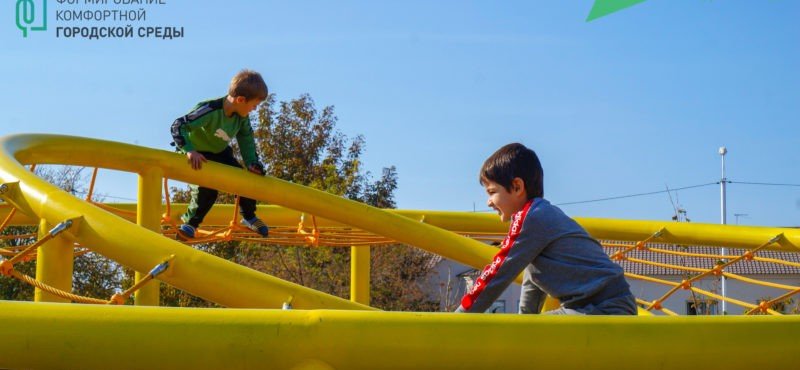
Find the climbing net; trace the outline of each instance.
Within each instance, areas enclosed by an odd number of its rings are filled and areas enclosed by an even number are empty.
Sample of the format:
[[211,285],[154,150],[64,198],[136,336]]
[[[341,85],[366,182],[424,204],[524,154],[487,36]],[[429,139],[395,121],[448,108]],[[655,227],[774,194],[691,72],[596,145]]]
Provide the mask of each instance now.
[[[800,286],[777,283],[745,276],[745,274],[758,274],[763,271],[780,271],[800,277],[800,264],[797,253],[772,251],[766,248],[779,246],[780,241],[784,238],[783,234],[779,234],[750,249],[732,249],[733,253],[719,253],[724,249],[717,247],[657,243],[658,238],[664,233],[663,229],[644,240],[633,242],[623,242],[605,241],[601,243],[609,252],[611,259],[621,264],[626,271],[625,276],[630,280],[652,283],[665,289],[655,289],[651,292],[656,298],[651,300],[637,299],[637,304],[650,311],[659,311],[668,315],[678,315],[665,307],[665,302],[680,291],[687,291],[691,298],[691,304],[697,311],[708,302],[723,302],[742,308],[744,316],[761,314],[782,315],[774,308],[792,300],[800,291]],[[722,294],[718,291],[701,288],[703,282],[711,279],[715,283],[724,280],[747,284],[773,291],[782,291],[775,298],[762,297],[755,303]],[[663,277],[668,275],[681,277],[679,282]],[[649,274],[635,273],[639,270],[649,271]]]

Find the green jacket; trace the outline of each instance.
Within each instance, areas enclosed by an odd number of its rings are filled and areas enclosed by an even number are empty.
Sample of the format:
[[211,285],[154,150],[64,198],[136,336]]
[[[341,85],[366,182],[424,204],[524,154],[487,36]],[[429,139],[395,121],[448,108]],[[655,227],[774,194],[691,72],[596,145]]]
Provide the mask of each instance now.
[[174,141],[178,148],[184,152],[196,151],[220,153],[228,146],[233,138],[237,140],[242,156],[247,166],[259,162],[255,149],[256,148],[251,123],[249,117],[242,117],[235,113],[230,117],[224,116],[223,103],[226,97],[200,102],[186,115],[177,119],[173,124],[171,131]]

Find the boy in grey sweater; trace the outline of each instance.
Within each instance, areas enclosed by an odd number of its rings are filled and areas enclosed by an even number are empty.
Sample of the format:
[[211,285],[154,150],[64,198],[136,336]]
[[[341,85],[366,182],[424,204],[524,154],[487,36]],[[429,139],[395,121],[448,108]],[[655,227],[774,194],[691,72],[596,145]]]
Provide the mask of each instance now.
[[488,194],[487,205],[497,211],[503,221],[512,221],[509,232],[491,263],[485,267],[471,288],[464,296],[456,312],[482,313],[496,300],[520,272],[524,272],[519,309],[520,313],[539,313],[547,294],[560,300],[561,307],[546,314],[636,315],[637,311],[635,300],[624,277],[622,268],[611,261],[598,242],[589,236],[581,226],[543,198],[543,170],[535,152],[521,144],[513,143],[502,147],[486,160],[480,172],[479,180]]

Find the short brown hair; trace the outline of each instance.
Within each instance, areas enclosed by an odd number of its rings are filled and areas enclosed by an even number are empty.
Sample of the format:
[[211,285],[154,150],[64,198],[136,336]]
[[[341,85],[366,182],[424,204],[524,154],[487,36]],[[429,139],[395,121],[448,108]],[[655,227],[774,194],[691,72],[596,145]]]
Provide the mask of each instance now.
[[228,95],[232,97],[242,96],[248,100],[254,99],[265,100],[268,95],[268,88],[261,75],[257,72],[247,69],[243,69],[232,78],[230,85]]
[[479,174],[479,181],[483,186],[488,180],[499,184],[504,187],[507,191],[511,191],[511,185],[513,180],[518,177],[522,179],[525,185],[526,194],[528,199],[543,197],[543,169],[536,153],[532,150],[519,143],[512,143],[502,147],[485,160]]

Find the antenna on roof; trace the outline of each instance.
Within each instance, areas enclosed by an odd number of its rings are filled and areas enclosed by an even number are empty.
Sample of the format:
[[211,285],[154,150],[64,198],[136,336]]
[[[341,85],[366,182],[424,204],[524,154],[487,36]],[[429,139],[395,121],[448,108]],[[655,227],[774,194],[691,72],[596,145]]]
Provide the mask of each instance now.
[[675,213],[672,217],[672,220],[680,222],[684,221],[687,222],[692,222],[688,217],[687,212],[684,208],[680,206],[680,203],[678,198],[678,194],[676,192],[677,206],[672,197],[671,192],[667,184],[665,184],[666,190]]
[[672,220],[677,221],[678,219],[678,210],[672,198],[671,192],[669,189],[668,185],[665,182],[665,187],[671,204],[673,208],[675,213],[674,214],[672,217]]

